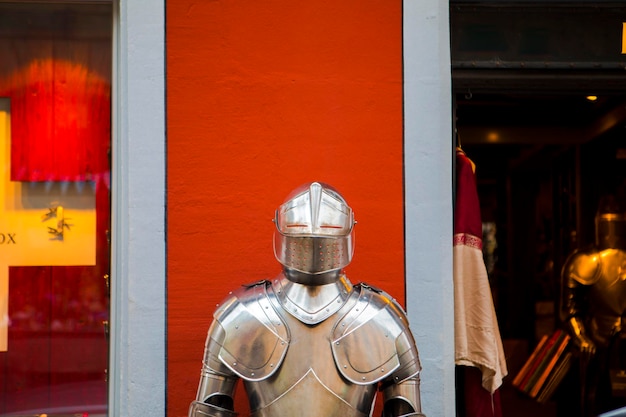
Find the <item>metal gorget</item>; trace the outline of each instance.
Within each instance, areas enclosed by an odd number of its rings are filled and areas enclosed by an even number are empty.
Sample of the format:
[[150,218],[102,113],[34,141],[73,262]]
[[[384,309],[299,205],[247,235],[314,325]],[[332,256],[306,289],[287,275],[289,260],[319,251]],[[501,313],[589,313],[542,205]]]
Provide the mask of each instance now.
[[352,290],[352,285],[346,276],[341,274],[329,282],[318,285],[306,285],[297,281],[292,277],[288,278],[283,274],[273,280],[273,285],[274,291],[284,310],[300,321],[307,324],[318,324],[325,320],[340,310],[347,300]]

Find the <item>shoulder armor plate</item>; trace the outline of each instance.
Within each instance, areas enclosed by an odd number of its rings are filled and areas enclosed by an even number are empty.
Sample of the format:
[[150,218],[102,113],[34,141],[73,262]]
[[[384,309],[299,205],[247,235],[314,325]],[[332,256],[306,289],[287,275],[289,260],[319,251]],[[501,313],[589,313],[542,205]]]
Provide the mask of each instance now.
[[215,313],[215,319],[221,326],[225,334],[219,353],[220,360],[237,375],[248,381],[258,381],[268,378],[278,369],[284,358],[289,344],[289,332],[283,320],[273,307],[270,297],[276,297],[272,291],[267,291],[268,282],[261,281],[255,285],[249,285],[234,291],[231,295]]
[[626,252],[620,249],[606,249],[601,252],[602,276],[605,281],[608,285],[613,285],[618,282],[626,279]]
[[567,277],[576,281],[584,285],[590,285],[596,282],[601,275],[602,267],[601,257],[599,252],[591,251],[586,252],[580,251],[572,254],[566,262],[564,268],[564,272]]
[[404,311],[389,295],[382,291],[360,283],[353,288],[358,299],[351,309],[336,323],[332,333],[332,351],[337,367],[344,377],[355,384],[364,385],[375,383],[391,376],[394,382],[400,382],[417,374],[420,370],[418,354]]

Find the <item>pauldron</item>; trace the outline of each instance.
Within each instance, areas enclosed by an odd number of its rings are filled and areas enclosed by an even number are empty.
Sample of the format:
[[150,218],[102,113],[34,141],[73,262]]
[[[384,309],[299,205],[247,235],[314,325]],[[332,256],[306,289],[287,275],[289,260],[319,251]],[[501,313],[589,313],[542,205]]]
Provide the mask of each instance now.
[[408,323],[404,311],[387,293],[364,284],[359,284],[354,287],[355,302],[348,313],[337,321],[332,333],[332,350],[337,367],[344,377],[355,384],[364,385],[375,383],[393,375],[393,382],[398,383],[418,374],[421,369],[414,340],[408,328]]
[[261,281],[253,285],[245,286],[232,293],[216,311],[214,315],[215,322],[219,324],[221,329],[218,343],[219,349],[218,357],[226,367],[238,376],[249,381],[258,381],[267,378],[277,371],[287,351],[289,343],[289,333],[284,321],[274,308],[277,303],[276,297],[273,291],[268,291],[269,281]]

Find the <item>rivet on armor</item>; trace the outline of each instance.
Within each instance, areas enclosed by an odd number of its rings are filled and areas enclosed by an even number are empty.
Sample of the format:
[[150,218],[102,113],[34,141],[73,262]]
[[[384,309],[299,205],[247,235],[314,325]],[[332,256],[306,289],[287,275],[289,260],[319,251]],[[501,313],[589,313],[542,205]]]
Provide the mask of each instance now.
[[381,372],[384,372],[384,368],[381,368]]
[[337,340],[336,345],[339,345],[341,343],[338,341]]
[[251,376],[255,376],[255,373],[253,372],[252,371]]
[[367,377],[362,377],[362,380],[365,380],[366,378]]
[[347,368],[347,365],[342,366],[345,368]]
[[274,367],[274,364],[270,364],[270,367]]
[[234,361],[233,366],[237,366],[237,363],[235,362]]

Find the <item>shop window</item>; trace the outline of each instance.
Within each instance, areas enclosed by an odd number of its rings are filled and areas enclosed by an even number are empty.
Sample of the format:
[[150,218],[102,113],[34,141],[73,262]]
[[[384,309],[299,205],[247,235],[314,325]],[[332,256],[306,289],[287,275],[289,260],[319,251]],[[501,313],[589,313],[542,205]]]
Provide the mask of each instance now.
[[110,220],[112,5],[103,3],[0,3],[0,415],[107,415],[107,395],[110,244]]

